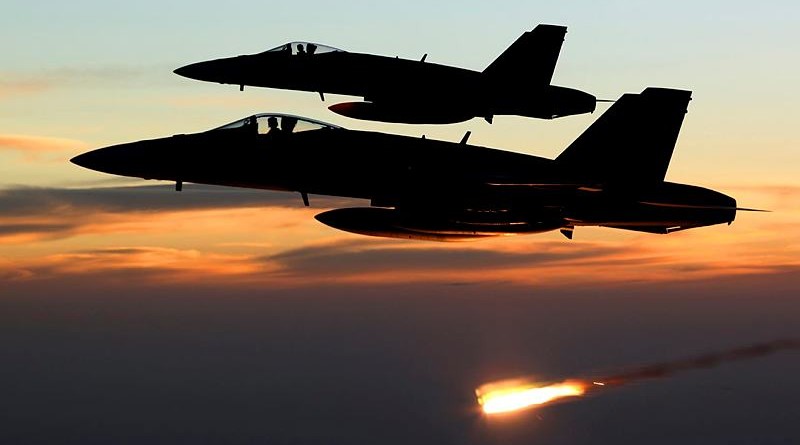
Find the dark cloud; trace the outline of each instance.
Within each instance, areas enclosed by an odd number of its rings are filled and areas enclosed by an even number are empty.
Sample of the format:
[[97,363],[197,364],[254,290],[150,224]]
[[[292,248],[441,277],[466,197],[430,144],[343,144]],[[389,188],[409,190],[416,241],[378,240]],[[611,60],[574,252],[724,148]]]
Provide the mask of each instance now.
[[[302,201],[298,194],[235,188],[187,184],[182,192],[175,192],[173,187],[168,185],[91,188],[15,188],[0,190],[0,237],[11,237],[15,235],[29,235],[44,239],[48,239],[69,236],[87,225],[99,222],[91,215],[225,209],[252,207],[302,207]],[[328,208],[357,205],[358,201],[326,197],[311,196],[312,205],[322,211]]]
[[8,283],[12,281],[21,280],[31,278],[34,274],[34,272],[26,269],[12,268],[6,268],[0,267],[0,283]]
[[85,255],[89,255],[98,257],[107,256],[123,256],[152,253],[153,249],[145,248],[108,248],[106,249],[83,250],[75,253]]
[[37,224],[12,224],[0,225],[0,237],[12,235],[26,234],[55,233],[68,231],[74,228],[74,225],[66,224]]
[[506,251],[463,247],[455,247],[451,244],[425,244],[426,247],[410,247],[407,243],[399,243],[366,240],[300,248],[265,257],[264,261],[275,262],[281,265],[288,274],[309,275],[313,276],[360,273],[365,274],[384,271],[401,271],[422,270],[426,271],[447,270],[480,270],[486,268],[520,267],[541,264],[550,265],[565,261],[585,259],[596,259],[626,252],[631,250],[621,247],[610,247],[587,244],[575,244],[569,249],[564,249],[562,244],[547,242],[532,243],[529,252]]
[[[116,213],[158,211],[172,211],[246,207],[302,207],[302,202],[298,194],[235,188],[187,184],[182,192],[175,192],[172,186],[166,185],[75,189],[61,188],[16,188],[0,190],[0,216],[52,215],[61,213],[102,211]],[[352,205],[357,201],[343,199],[312,196],[312,205],[321,209]]]

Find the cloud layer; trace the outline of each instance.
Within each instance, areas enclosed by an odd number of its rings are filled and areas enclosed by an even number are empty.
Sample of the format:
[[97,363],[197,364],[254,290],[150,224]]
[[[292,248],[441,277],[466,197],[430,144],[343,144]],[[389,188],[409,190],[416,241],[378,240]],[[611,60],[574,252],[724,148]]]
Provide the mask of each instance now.
[[64,138],[39,136],[12,134],[0,134],[0,152],[6,151],[22,155],[25,161],[38,161],[45,160],[48,156],[77,152],[88,148],[88,144],[84,142],[72,139]]
[[[200,281],[214,286],[235,280],[235,286],[264,285],[286,288],[331,284],[366,285],[413,282],[452,285],[478,285],[488,283],[556,288],[568,285],[573,288],[707,280],[712,278],[788,273],[800,266],[800,246],[788,242],[774,230],[776,226],[794,224],[796,215],[790,206],[776,218],[765,218],[763,214],[744,214],[732,229],[719,226],[663,236],[620,232],[606,229],[581,229],[573,242],[562,239],[557,233],[451,244],[380,239],[347,234],[316,223],[312,215],[331,208],[364,204],[346,199],[312,197],[313,208],[305,208],[296,194],[191,185],[179,194],[169,185],[132,187],[112,187],[88,189],[22,188],[0,190],[0,243],[5,261],[0,263],[0,279],[10,281],[55,280],[83,276],[115,280],[121,277],[157,283]],[[779,188],[755,192],[787,204],[798,190]]]

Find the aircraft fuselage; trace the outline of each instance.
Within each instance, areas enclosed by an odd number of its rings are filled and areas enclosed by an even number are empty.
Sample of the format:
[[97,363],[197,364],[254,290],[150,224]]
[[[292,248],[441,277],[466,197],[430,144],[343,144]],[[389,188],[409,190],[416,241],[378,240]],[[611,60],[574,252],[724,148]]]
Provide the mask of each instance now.
[[370,235],[443,240],[538,232],[588,225],[598,225],[658,233],[732,221],[735,216],[735,200],[720,193],[700,187],[663,182],[629,188],[621,184],[599,184],[588,182],[549,159],[470,145],[379,133],[330,128],[323,128],[289,134],[260,134],[252,123],[240,127],[131,143],[104,148],[76,157],[72,162],[92,169],[118,175],[164,180],[328,195],[371,200],[372,208],[334,210],[317,216],[320,221],[343,230]]
[[503,82],[476,71],[426,62],[374,55],[339,51],[310,55],[301,55],[278,51],[270,51],[260,54],[246,55],[200,62],[177,69],[176,73],[189,78],[220,83],[364,97],[365,102],[349,102],[332,106],[331,110],[348,117],[389,122],[414,123],[455,123],[478,117],[490,118],[495,115],[518,115],[544,119],[593,112],[596,105],[596,97],[578,90],[559,86]]

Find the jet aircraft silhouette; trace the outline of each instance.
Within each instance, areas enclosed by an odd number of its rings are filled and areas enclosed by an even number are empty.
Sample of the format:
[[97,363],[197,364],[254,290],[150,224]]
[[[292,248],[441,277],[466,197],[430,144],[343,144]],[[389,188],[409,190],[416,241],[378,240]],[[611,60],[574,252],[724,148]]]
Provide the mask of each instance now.
[[316,219],[334,228],[365,235],[443,241],[459,240],[560,230],[570,240],[576,226],[600,226],[660,234],[733,221],[737,211],[735,199],[710,189],[663,180],[692,94],[688,91],[649,87],[639,94],[625,94],[554,160],[471,145],[464,141],[457,143],[346,129],[314,120],[279,114],[258,114],[209,131],[117,145],[88,152],[73,158],[71,162],[87,168],[118,175],[175,181],[179,191],[183,181],[217,185],[300,192],[307,206],[309,193],[368,199],[372,206],[330,210],[316,215]]
[[551,80],[566,31],[566,26],[538,25],[534,30],[525,33],[482,72],[425,62],[425,58],[413,60],[344,51],[318,44],[301,42],[288,43],[261,53],[194,63],[174,70],[176,74],[199,80],[244,86],[253,86],[316,92],[324,99],[324,93],[328,93],[363,97],[365,101],[339,103],[329,108],[336,113],[352,118],[388,122],[419,124],[442,124],[460,122],[479,116],[491,122],[494,115],[517,115],[544,119],[593,112],[597,101],[593,95],[573,89],[550,85]]

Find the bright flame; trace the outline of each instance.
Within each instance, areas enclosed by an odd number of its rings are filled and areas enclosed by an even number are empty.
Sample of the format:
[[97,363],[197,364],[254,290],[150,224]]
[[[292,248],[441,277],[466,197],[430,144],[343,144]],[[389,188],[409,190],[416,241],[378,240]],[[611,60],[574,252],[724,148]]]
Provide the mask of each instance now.
[[614,387],[640,381],[664,378],[686,371],[711,368],[732,362],[752,359],[788,350],[800,350],[800,338],[786,338],[763,343],[677,360],[634,368],[598,379],[590,380],[571,379],[560,383],[543,386],[521,379],[494,382],[483,385],[476,390],[477,401],[487,415],[517,411],[534,406],[539,406],[568,397],[581,396],[588,392],[594,393],[602,388]]
[[562,398],[580,396],[586,392],[586,384],[579,382],[571,381],[539,387],[533,384],[516,381],[495,383],[482,386],[475,391],[479,402],[485,414],[494,414],[510,412],[545,404]]

